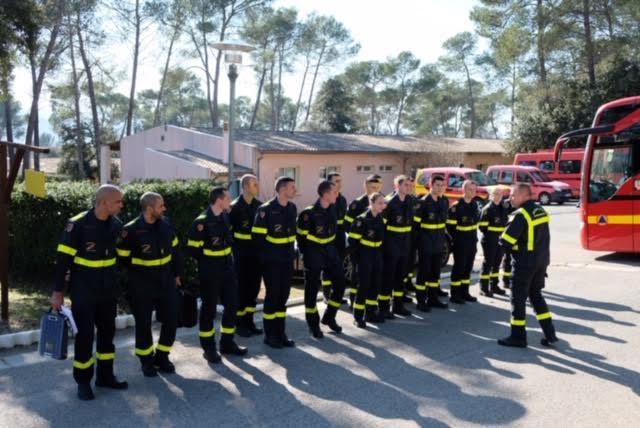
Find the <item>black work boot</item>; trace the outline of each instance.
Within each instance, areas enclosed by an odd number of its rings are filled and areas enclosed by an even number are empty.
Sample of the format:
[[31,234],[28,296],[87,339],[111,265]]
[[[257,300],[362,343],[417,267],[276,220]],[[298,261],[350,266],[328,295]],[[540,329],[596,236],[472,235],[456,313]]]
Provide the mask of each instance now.
[[378,309],[378,313],[380,317],[382,317],[386,320],[390,320],[395,319],[395,315],[391,312],[390,307],[390,302],[389,300],[385,300],[383,301],[379,301]]
[[490,290],[493,294],[501,295],[505,295],[506,293],[506,291],[499,287],[497,279],[496,281],[492,281],[491,285]]
[[319,339],[324,337],[323,333],[320,327],[320,320],[319,316],[317,309],[312,313],[306,313],[305,316],[307,324],[311,333],[313,337]]
[[489,288],[489,284],[488,281],[483,279],[480,283],[480,287],[481,291],[480,294],[487,297],[493,297],[493,293],[492,292]]
[[157,369],[160,372],[168,374],[172,374],[175,373],[175,367],[173,363],[169,359],[169,353],[167,352],[156,350],[153,364]]
[[451,289],[451,296],[450,301],[451,303],[460,304],[465,304],[466,302],[464,298],[463,299],[461,291],[461,286],[452,286]]
[[416,309],[421,312],[430,312],[431,310],[431,309],[427,303],[426,301],[419,301],[416,305]]
[[153,359],[149,359],[141,362],[141,368],[142,372],[145,377],[155,377],[159,374],[156,368],[153,363]]
[[449,295],[449,293],[443,290],[442,289],[440,286],[438,286],[437,291],[437,295],[440,297],[448,297]]
[[278,331],[277,330],[276,319],[271,320],[265,319],[263,323],[265,337],[264,338],[264,343],[269,346],[273,348],[279,349],[283,347],[281,339]]
[[96,379],[95,384],[96,386],[118,390],[124,390],[128,388],[128,383],[125,381],[120,381],[114,376],[113,371],[113,359],[109,360],[99,360],[97,364]]
[[498,340],[498,344],[503,346],[512,347],[526,348],[527,346],[526,331],[524,326],[517,326],[511,325],[511,332],[510,336],[503,338]]
[[95,396],[89,383],[82,383],[77,385],[77,395],[79,399],[83,401],[87,401],[94,400]]
[[256,326],[252,314],[251,316],[247,315],[248,321],[248,327],[252,335],[262,335],[263,333],[263,329]]
[[221,356],[217,351],[215,342],[213,339],[205,346],[203,346],[204,351],[202,356],[210,363],[216,364],[221,362]]
[[281,341],[283,347],[295,347],[295,342],[287,337],[286,330],[286,319],[284,318],[277,318],[279,329]]
[[243,315],[245,316],[238,316],[236,322],[236,334],[242,337],[243,337],[247,338],[252,336],[252,332],[249,326],[247,315]]
[[461,294],[463,299],[467,302],[477,302],[477,298],[471,295],[470,296],[469,290],[470,286],[467,284],[461,286]]
[[428,290],[427,295],[427,300],[426,302],[428,307],[432,307],[436,308],[445,309],[448,307],[448,304],[443,302],[439,300],[439,296],[438,289],[434,287],[430,287]]
[[396,314],[404,316],[410,316],[411,312],[407,309],[404,307],[404,303],[402,297],[395,297],[393,300],[393,313]]
[[545,336],[541,341],[541,344],[548,347],[559,341],[558,340],[551,318],[547,318],[549,319],[538,320]]
[[335,318],[337,313],[337,308],[330,306],[328,306],[325,311],[321,320],[322,324],[326,325],[334,332],[338,334],[342,333],[342,327],[337,323]]
[[371,306],[366,308],[364,320],[367,322],[372,323],[384,323],[385,321],[385,317],[378,311],[376,307]]
[[246,347],[240,347],[234,340],[233,334],[224,334],[224,332],[221,336],[220,345],[220,354],[243,356],[247,354],[248,350]]

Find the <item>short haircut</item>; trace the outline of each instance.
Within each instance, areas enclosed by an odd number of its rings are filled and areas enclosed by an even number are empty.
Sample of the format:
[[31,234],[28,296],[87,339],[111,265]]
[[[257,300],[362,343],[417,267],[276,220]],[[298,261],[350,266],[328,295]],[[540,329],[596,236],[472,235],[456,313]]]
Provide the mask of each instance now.
[[157,193],[153,192],[145,192],[140,198],[140,203],[141,209],[144,213],[145,212],[147,208],[152,207],[155,205],[158,200],[162,200],[163,199],[161,195]]
[[121,189],[117,186],[110,184],[105,184],[100,186],[96,192],[95,196],[96,204],[97,205],[104,201],[111,195],[115,193],[122,194]]
[[382,178],[380,175],[376,174],[371,174],[373,175],[370,175],[366,178],[365,183],[369,184],[370,183],[380,183],[382,182]]
[[471,185],[476,185],[476,182],[472,180],[468,179],[463,182],[462,187],[464,189]]
[[320,197],[321,197],[325,194],[331,191],[331,190],[335,185],[336,184],[327,180],[322,180],[319,184],[317,188],[317,192]]
[[514,190],[523,191],[529,196],[532,196],[532,188],[530,183],[518,182],[520,183],[515,184],[514,189]]
[[285,187],[288,183],[295,182],[293,178],[285,176],[280,176],[282,177],[277,178],[275,184],[275,190],[277,194],[283,187]]
[[247,187],[251,180],[256,180],[257,182],[257,178],[255,175],[251,174],[245,174],[240,178],[241,188],[243,189]]
[[209,194],[209,200],[210,204],[215,204],[217,200],[222,199],[223,199],[227,190],[228,189],[222,186],[218,186],[213,188]]
[[339,172],[335,171],[334,171],[327,174],[327,180],[331,181],[336,177],[341,177],[341,174]]
[[378,192],[375,192],[370,195],[369,196],[369,201],[371,204],[375,203],[378,199],[383,198],[384,198],[384,195],[382,193]]
[[405,175],[399,175],[394,178],[394,185],[397,186],[401,185],[406,181],[408,180],[408,177]]
[[444,182],[444,176],[443,176],[439,174],[436,174],[432,175],[430,180],[432,185],[437,181],[441,181]]

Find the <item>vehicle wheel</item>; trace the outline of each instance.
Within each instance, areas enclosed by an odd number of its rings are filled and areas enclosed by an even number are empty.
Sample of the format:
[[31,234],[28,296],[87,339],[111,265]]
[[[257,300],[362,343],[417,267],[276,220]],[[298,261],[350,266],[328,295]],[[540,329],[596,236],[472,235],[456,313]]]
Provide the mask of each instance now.
[[541,192],[543,193],[540,193],[538,200],[542,205],[549,205],[551,202],[551,198],[549,194],[545,192]]
[[563,205],[565,201],[564,200],[560,200],[556,203],[558,203],[558,205]]

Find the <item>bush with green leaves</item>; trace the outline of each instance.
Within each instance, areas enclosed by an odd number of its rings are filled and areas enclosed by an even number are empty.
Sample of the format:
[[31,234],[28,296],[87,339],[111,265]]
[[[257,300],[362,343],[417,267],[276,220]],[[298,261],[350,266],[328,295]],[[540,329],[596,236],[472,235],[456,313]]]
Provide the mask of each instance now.
[[[56,247],[67,220],[75,215],[92,207],[93,199],[97,186],[88,182],[70,181],[66,182],[47,182],[47,196],[42,199],[24,193],[22,184],[16,186],[12,199],[10,218],[10,271],[13,276],[38,281],[45,290],[51,285],[51,280],[55,269]],[[214,183],[206,180],[172,181],[136,181],[122,186],[124,207],[120,215],[121,220],[126,223],[140,214],[139,199],[144,192],[151,191],[161,194],[164,198],[167,209],[166,215],[170,220],[184,244],[187,231],[192,221],[206,208],[208,195]],[[195,267],[185,254],[186,268],[186,281],[194,281]]]

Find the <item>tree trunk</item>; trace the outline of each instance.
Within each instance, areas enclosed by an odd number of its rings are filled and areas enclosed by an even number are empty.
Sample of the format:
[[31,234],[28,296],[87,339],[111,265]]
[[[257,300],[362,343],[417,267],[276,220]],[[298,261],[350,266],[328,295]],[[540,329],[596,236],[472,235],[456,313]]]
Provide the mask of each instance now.
[[[76,138],[76,152],[78,168],[78,174],[79,178],[84,179],[85,177],[84,160],[84,144],[81,127],[80,106],[80,98],[79,79],[76,66],[75,57],[75,53],[73,41],[73,32],[70,24],[70,34],[69,32],[70,39],[69,43],[70,49],[70,56],[72,68],[73,89],[74,99],[75,130]],[[77,29],[79,33],[79,25]]]
[[274,76],[275,60],[271,62],[270,71],[270,92],[269,97],[270,95],[271,113],[271,131],[276,131],[276,110],[275,99]]
[[[214,76],[213,101],[213,105],[212,120],[214,128],[216,128],[219,121],[218,92],[219,93],[220,65],[221,65],[222,57],[223,52],[220,49],[217,53],[216,58]],[[222,24],[220,34],[219,41],[223,41],[226,34],[226,31],[229,24],[229,20],[226,15],[226,9],[222,6]],[[207,48],[205,44],[205,49]]]
[[261,95],[263,88],[267,70],[266,63],[263,63],[263,66],[260,79],[253,111],[249,129],[252,130],[254,129],[256,119],[258,110],[260,105]]
[[[32,83],[32,91],[34,94],[36,90],[37,78],[37,67],[36,62],[35,55],[32,51],[29,56],[29,59]],[[35,110],[35,115],[33,135],[33,146],[39,146],[39,111]],[[33,153],[34,169],[39,171],[39,157],[37,153]],[[31,158],[27,155],[28,151],[24,156],[25,170],[28,169],[27,162],[28,164]]]
[[591,29],[590,14],[590,0],[583,0],[583,21],[585,44],[585,50],[589,83],[591,87],[595,87],[596,82],[595,69],[594,49]]
[[467,78],[468,91],[469,95],[469,103],[471,119],[470,127],[469,138],[474,138],[476,130],[476,122],[475,103],[470,72],[466,63],[467,62],[463,62]]
[[158,126],[160,123],[160,107],[162,100],[167,75],[170,63],[172,52],[173,47],[176,40],[180,32],[179,26],[176,26],[173,33],[168,50],[164,68],[157,99],[155,108],[154,113],[154,126]]
[[516,90],[517,68],[517,64],[518,60],[516,59],[513,64],[512,75],[510,108],[511,112],[510,121],[510,132],[511,138],[513,135],[514,128],[515,122],[515,94]]
[[283,105],[282,96],[282,72],[284,60],[284,49],[282,46],[281,48],[278,60],[278,83],[277,92],[276,115],[276,131],[281,131],[281,114]]
[[295,113],[293,119],[293,123],[291,129],[291,133],[295,132],[295,129],[297,125],[297,120],[301,103],[302,96],[308,72],[310,65],[309,56],[307,56],[306,59],[305,67],[301,84],[298,98],[297,100]]
[[132,129],[133,114],[135,103],[135,93],[138,63],[141,25],[140,6],[140,0],[136,0],[135,13],[135,41],[133,59],[132,79],[131,84],[127,121],[126,134],[127,136],[131,135]]
[[100,162],[100,145],[103,143],[101,139],[101,133],[95,89],[95,88],[91,66],[85,47],[81,31],[80,13],[77,14],[77,34],[79,46],[79,50],[84,69],[87,79],[87,86],[92,116],[92,121],[95,151],[96,155],[96,162],[98,169],[98,177],[100,177],[101,167],[110,168],[110,165],[103,166]]
[[319,55],[316,64],[313,77],[309,96],[308,105],[306,113],[304,122],[307,122],[310,114],[312,103],[313,95],[318,74],[322,61],[326,47],[326,45],[323,45]]
[[613,21],[614,21],[611,3],[609,1],[605,1],[604,4],[604,8],[603,12],[607,23],[607,27],[609,39],[613,39],[614,35],[614,26]]
[[547,82],[546,61],[546,57],[544,41],[544,35],[546,23],[545,21],[543,7],[543,0],[537,0],[536,13],[537,37],[537,54],[538,60],[539,80],[545,87]]
[[395,128],[395,135],[399,136],[400,134],[400,130],[401,120],[404,108],[406,96],[406,92],[403,86],[402,94],[400,102],[398,109],[398,113]]
[[[8,142],[13,142],[13,135],[11,105],[11,101],[12,99],[8,89],[8,81],[5,90],[5,99],[4,103],[5,107],[5,120],[6,134],[6,138]],[[9,162],[13,162],[14,151],[12,147],[8,147]]]

